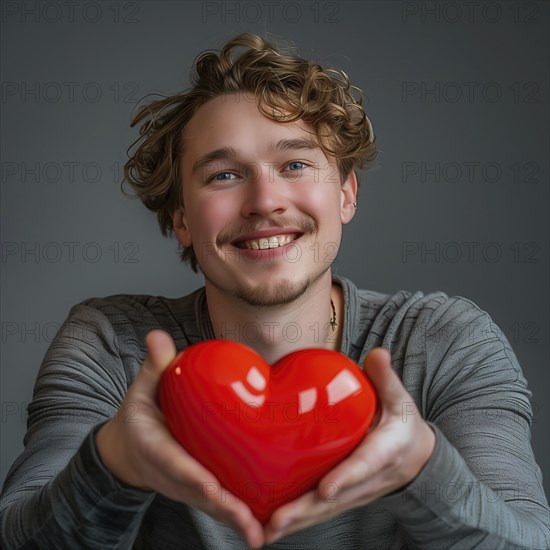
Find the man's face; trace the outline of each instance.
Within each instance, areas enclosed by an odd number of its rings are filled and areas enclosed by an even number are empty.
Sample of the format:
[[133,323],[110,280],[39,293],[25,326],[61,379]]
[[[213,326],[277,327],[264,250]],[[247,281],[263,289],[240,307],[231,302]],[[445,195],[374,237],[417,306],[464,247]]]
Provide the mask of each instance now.
[[327,157],[315,143],[312,128],[304,122],[281,123],[270,120],[259,112],[255,101],[250,95],[230,94],[209,101],[198,109],[185,129],[182,168],[184,208],[174,212],[174,227],[178,240],[185,246],[192,245],[208,285],[252,304],[266,306],[287,303],[297,298],[325,274],[330,276],[329,268],[339,248],[342,224],[351,220],[355,209],[356,179],[353,172],[342,186],[335,161]]

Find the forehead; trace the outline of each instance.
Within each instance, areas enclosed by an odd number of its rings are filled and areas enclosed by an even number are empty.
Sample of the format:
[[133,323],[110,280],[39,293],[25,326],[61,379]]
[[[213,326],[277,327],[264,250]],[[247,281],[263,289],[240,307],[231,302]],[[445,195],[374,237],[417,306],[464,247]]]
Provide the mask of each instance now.
[[183,132],[184,152],[184,160],[202,154],[206,151],[228,146],[232,146],[244,150],[261,152],[264,145],[282,138],[307,138],[316,141],[315,134],[310,124],[300,120],[288,123],[277,122],[266,117],[259,111],[257,102],[254,97],[248,94],[241,93],[237,94],[228,94],[211,99],[200,107],[190,120]]

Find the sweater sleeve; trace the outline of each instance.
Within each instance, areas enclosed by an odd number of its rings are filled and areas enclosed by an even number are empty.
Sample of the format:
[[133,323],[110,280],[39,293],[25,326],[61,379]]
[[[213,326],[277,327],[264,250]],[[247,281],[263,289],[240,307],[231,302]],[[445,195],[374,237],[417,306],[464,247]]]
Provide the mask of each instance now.
[[[468,300],[461,297],[448,300],[435,309],[428,323],[416,329],[416,347],[422,350],[426,369],[418,405],[424,418],[429,422],[436,435],[436,446],[430,459],[416,479],[402,490],[380,499],[392,513],[414,547],[428,548],[533,549],[550,548],[550,511],[544,494],[541,471],[534,458],[530,443],[530,429],[532,414],[527,386],[516,356],[503,333],[488,315]],[[403,422],[410,408],[404,407]]]
[[0,508],[0,546],[5,549],[26,548],[130,548],[138,532],[141,519],[156,494],[121,485],[103,465],[95,447],[95,434],[104,422],[116,414],[128,386],[114,331],[108,319],[98,309],[82,304],[73,307],[67,319],[50,345],[40,368],[28,412],[27,431],[24,440],[25,449],[13,464],[4,484]]

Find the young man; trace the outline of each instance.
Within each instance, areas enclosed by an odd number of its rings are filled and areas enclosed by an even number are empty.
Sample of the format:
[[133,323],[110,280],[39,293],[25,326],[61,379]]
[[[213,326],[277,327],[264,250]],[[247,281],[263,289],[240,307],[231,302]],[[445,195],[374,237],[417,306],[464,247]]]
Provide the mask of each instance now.
[[[8,474],[2,499],[1,537],[4,548],[243,548],[273,543],[273,548],[399,548],[413,546],[432,548],[542,548],[550,545],[550,514],[529,441],[530,410],[529,393],[515,354],[488,315],[466,299],[401,291],[392,296],[359,289],[349,280],[331,275],[331,264],[340,243],[342,228],[356,214],[357,170],[375,156],[372,128],[344,75],[284,53],[255,35],[242,34],[226,45],[219,56],[207,53],[198,60],[193,90],[149,105],[133,121],[143,121],[141,144],[127,165],[127,178],[145,204],[157,213],[163,234],[173,230],[183,248],[182,258],[204,273],[205,287],[181,299],[123,295],[88,300],[74,307],[43,361],[30,407],[25,449]],[[223,492],[203,491],[204,486],[218,481],[172,438],[156,401],[159,378],[179,349],[212,338],[230,338],[248,344],[271,363],[299,348],[320,347],[342,351],[365,369],[380,398],[381,410],[376,424],[356,450],[323,478],[319,488],[278,509],[264,529],[244,503]],[[299,328],[300,338],[286,338],[284,328],[290,323]],[[255,325],[253,341],[240,327]]]

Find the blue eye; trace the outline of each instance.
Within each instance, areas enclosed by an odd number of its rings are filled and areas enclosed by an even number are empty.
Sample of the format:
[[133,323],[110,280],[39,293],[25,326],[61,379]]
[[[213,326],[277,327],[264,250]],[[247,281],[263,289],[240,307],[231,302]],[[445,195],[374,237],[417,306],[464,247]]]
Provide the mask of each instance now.
[[305,168],[305,164],[299,161],[294,161],[288,164],[290,165],[287,166],[291,167],[297,165],[302,165],[297,168],[294,169],[294,171],[297,170],[301,170]]
[[220,172],[212,177],[211,179],[213,180],[220,181],[227,181],[231,179],[233,178],[224,177],[220,177],[229,175],[230,176],[234,176],[234,174],[230,172]]

